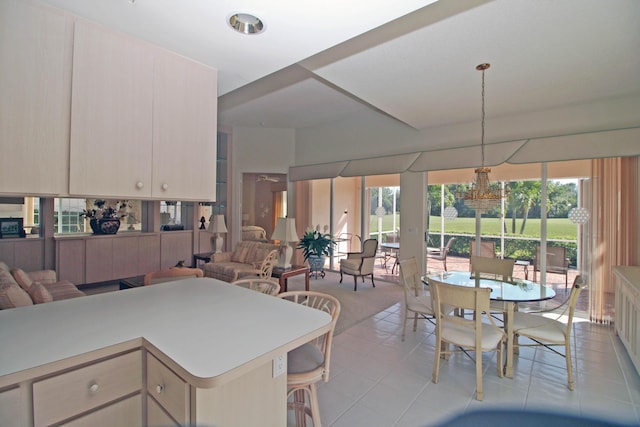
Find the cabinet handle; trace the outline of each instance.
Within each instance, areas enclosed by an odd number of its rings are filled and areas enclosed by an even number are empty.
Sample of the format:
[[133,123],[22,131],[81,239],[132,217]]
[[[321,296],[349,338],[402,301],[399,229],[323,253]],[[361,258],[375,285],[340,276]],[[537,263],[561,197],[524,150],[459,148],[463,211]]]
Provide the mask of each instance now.
[[92,383],[89,387],[89,391],[92,395],[93,394],[97,393],[100,387],[99,384],[95,383]]
[[138,189],[142,189],[144,186],[143,182],[139,181],[136,184],[136,188]]
[[160,384],[156,386],[156,390],[158,394],[161,394],[164,390],[164,385],[162,384]]
[[163,183],[161,186],[162,190],[165,191],[169,188],[169,185],[167,183]]

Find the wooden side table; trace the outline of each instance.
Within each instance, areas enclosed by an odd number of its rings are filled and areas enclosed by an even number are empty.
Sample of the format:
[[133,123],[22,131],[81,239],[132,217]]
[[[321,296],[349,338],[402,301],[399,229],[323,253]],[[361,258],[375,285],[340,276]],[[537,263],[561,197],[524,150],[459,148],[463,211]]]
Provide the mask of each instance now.
[[210,252],[205,252],[207,253],[202,253],[194,254],[193,257],[193,267],[198,267],[198,262],[200,261],[204,261],[202,262],[207,263],[211,261],[212,253]]
[[281,292],[286,292],[288,284],[288,278],[291,277],[304,274],[305,276],[305,290],[308,291],[310,290],[310,271],[308,266],[304,265],[293,265],[291,268],[285,269],[274,267],[272,273],[272,277],[278,279],[281,288]]

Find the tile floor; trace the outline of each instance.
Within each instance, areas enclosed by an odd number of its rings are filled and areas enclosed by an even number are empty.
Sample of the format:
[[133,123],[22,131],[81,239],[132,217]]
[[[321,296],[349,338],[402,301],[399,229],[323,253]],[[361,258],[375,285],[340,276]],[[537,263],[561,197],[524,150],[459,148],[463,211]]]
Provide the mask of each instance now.
[[454,415],[477,409],[507,408],[552,410],[589,416],[632,425],[640,425],[640,379],[624,349],[612,328],[579,320],[573,326],[575,391],[567,390],[564,358],[539,347],[522,348],[515,362],[514,379],[499,378],[496,373],[496,355],[492,354],[484,356],[484,401],[475,401],[475,364],[463,354],[457,354],[441,364],[438,385],[431,382],[435,338],[433,325],[425,321],[418,321],[418,329],[415,333],[408,329],[405,341],[401,341],[402,315],[399,303],[334,337],[330,382],[319,384],[318,391],[323,425],[337,427],[378,427],[396,426],[409,427],[437,425]]

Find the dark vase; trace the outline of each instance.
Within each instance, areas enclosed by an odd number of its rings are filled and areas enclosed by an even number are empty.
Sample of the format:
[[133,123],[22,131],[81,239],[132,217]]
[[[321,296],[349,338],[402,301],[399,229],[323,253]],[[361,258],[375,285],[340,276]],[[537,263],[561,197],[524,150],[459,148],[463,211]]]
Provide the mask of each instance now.
[[90,226],[94,233],[95,234],[116,234],[119,229],[120,225],[120,219],[116,218],[102,218],[98,219],[92,218],[90,221]]

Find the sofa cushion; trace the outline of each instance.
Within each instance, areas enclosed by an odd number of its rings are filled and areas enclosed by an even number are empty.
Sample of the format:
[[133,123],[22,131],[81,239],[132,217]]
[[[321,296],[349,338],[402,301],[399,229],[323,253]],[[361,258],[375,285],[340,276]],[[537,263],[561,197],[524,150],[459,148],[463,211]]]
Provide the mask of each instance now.
[[12,284],[17,284],[16,280],[10,272],[11,271],[7,270],[0,269],[0,286]]
[[84,296],[87,295],[78,289],[74,284],[66,280],[62,280],[57,282],[49,284],[45,282],[43,285],[52,296],[54,301],[73,298]]
[[247,247],[249,246],[241,244],[244,242],[239,242],[234,251],[231,257],[231,261],[233,262],[240,263],[246,263],[250,252],[250,247]]
[[53,298],[50,292],[46,289],[42,283],[37,281],[33,282],[28,290],[28,293],[35,304],[47,303],[53,301]]
[[0,285],[0,309],[8,309],[17,307],[33,305],[33,302],[29,294],[22,289],[16,282]]
[[15,268],[10,271],[16,281],[24,290],[28,292],[33,282],[29,275],[20,268]]

